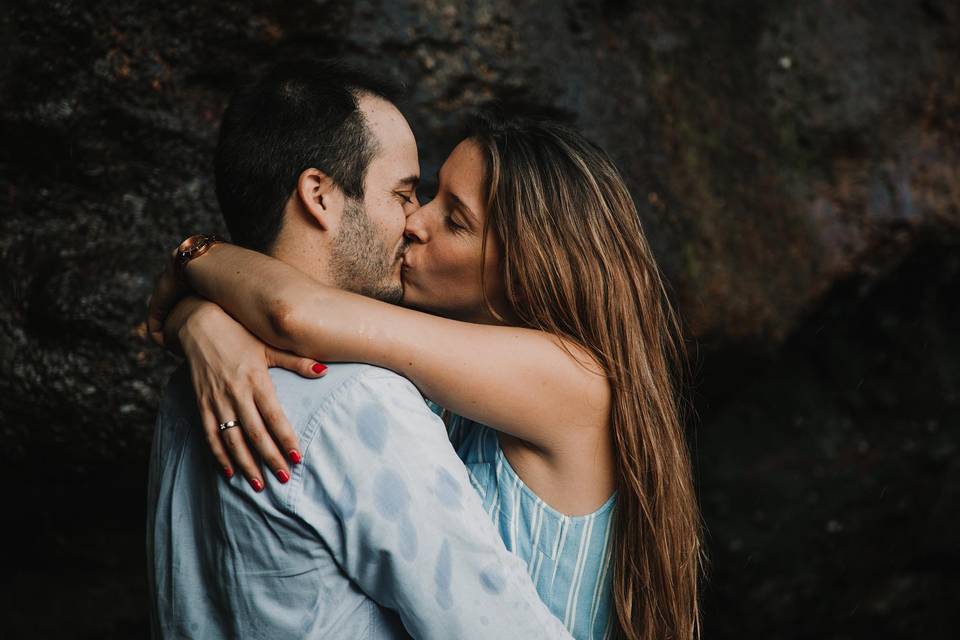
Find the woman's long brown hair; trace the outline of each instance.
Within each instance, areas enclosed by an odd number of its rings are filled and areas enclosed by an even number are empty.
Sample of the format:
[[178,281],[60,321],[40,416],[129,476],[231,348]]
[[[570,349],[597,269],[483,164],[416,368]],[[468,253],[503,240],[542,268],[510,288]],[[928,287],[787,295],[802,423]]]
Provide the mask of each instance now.
[[584,347],[604,369],[611,388],[610,426],[616,459],[617,491],[613,541],[613,607],[621,636],[634,640],[688,640],[700,636],[698,585],[702,570],[702,530],[681,411],[686,361],[679,323],[642,228],[636,207],[616,167],[602,150],[573,129],[558,123],[527,119],[495,120],[486,116],[468,136],[481,148],[486,160],[487,216],[484,232],[484,250],[489,231],[501,243],[506,299],[523,325],[550,333]]

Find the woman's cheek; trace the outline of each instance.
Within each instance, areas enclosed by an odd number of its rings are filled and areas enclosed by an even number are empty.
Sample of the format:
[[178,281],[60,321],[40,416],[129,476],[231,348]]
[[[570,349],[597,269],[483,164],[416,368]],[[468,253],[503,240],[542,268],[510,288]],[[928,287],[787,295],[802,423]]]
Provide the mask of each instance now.
[[435,272],[439,279],[446,281],[456,278],[456,256],[451,251],[451,247],[448,238],[443,238],[434,244],[434,258]]
[[447,270],[453,279],[457,279],[461,287],[470,282],[471,260],[468,252],[461,246],[452,246],[448,251],[446,257]]

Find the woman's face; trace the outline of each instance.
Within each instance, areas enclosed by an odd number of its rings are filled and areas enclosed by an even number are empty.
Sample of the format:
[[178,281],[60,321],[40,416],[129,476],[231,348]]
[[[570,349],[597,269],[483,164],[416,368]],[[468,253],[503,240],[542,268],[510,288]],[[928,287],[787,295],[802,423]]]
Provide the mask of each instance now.
[[404,304],[465,321],[491,323],[495,321],[485,305],[481,284],[481,264],[484,263],[488,300],[501,315],[506,308],[500,264],[501,249],[491,229],[488,233],[485,261],[481,261],[482,237],[486,217],[484,189],[484,157],[478,146],[470,140],[464,140],[453,151],[440,169],[437,195],[431,202],[421,207],[407,217],[405,233],[410,243],[403,261]]

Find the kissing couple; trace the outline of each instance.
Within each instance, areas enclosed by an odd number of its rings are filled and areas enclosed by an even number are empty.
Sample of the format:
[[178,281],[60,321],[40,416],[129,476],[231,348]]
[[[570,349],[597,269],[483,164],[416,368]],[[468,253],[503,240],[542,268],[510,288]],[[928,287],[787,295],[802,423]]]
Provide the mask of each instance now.
[[191,235],[174,251],[151,299],[147,321],[152,339],[186,358],[163,392],[150,462],[147,539],[153,634],[163,638],[574,638],[689,639],[699,636],[698,582],[701,571],[701,527],[680,407],[684,357],[678,321],[624,180],[607,154],[569,125],[543,120],[481,113],[441,166],[435,198],[421,204],[417,140],[399,108],[398,88],[368,72],[332,61],[299,61],[275,65],[234,94],[223,116],[215,158],[217,196],[232,243],[207,235]]

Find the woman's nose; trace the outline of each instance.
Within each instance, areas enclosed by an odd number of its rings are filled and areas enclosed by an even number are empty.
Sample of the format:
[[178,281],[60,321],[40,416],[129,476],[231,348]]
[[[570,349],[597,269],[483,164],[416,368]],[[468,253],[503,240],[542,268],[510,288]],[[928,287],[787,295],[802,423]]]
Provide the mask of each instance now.
[[410,242],[425,243],[429,241],[429,236],[427,218],[429,214],[430,204],[422,206],[406,218],[404,233],[404,237]]

